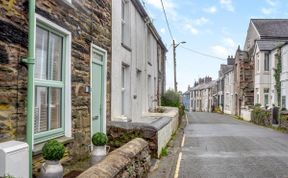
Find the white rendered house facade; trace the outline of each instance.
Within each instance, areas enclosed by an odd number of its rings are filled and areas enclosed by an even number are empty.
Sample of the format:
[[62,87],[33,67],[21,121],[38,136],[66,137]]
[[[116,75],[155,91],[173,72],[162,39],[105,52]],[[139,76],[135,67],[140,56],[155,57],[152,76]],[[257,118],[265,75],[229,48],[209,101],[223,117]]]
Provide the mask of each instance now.
[[160,61],[165,57],[166,49],[154,27],[141,4],[138,0],[112,0],[112,57],[111,88],[111,120],[130,120],[135,121],[139,120],[144,113],[154,109],[158,105],[159,93],[159,88],[163,88],[163,86],[159,86],[159,80],[165,80],[163,77],[158,75],[160,69],[159,64],[164,64]]

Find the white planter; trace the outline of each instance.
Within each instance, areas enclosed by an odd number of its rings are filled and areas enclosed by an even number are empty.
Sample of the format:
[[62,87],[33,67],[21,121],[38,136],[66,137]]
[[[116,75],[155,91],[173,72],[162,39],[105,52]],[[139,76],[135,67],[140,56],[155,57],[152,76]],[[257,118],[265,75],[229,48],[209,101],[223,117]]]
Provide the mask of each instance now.
[[91,164],[93,165],[102,160],[107,154],[107,152],[109,152],[110,147],[105,145],[103,146],[93,146],[93,150],[91,156]]
[[42,164],[40,178],[63,178],[63,167],[60,162],[61,161],[51,161],[47,160]]

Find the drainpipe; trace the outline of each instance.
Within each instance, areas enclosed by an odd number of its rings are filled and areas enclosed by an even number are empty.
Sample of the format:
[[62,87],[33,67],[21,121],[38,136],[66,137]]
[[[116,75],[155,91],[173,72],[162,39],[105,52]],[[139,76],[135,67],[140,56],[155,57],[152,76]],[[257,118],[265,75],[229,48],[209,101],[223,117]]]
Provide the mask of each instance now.
[[34,93],[34,74],[35,54],[35,29],[36,25],[35,12],[35,0],[29,0],[28,25],[28,55],[27,59],[23,59],[23,61],[27,64],[28,68],[28,77],[27,98],[27,111],[26,132],[26,140],[29,146],[29,177],[32,178],[32,158],[33,140],[33,136],[34,116],[34,101],[33,97]]

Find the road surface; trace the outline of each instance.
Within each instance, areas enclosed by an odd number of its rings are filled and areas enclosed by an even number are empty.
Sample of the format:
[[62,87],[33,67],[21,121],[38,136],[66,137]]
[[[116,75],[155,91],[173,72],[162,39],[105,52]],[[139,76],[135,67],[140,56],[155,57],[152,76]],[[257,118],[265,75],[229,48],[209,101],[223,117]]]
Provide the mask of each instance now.
[[236,120],[228,116],[210,113],[196,113],[187,114],[189,123],[185,129],[185,141],[182,150],[182,158],[180,162],[179,178],[252,178],[288,178],[288,135],[275,131],[271,129],[262,127],[241,121]]

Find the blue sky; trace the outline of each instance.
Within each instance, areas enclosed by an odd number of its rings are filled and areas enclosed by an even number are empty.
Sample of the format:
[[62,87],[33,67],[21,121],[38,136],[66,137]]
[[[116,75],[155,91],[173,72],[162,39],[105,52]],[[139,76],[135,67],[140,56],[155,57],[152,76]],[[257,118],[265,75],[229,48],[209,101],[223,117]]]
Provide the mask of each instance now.
[[[173,36],[176,42],[187,41],[183,46],[200,52],[226,59],[228,55],[234,55],[238,46],[243,47],[250,18],[288,18],[288,0],[163,0]],[[226,62],[222,60],[201,56],[179,46],[177,49],[177,72],[178,90],[185,92],[189,84],[192,86],[199,77],[211,76],[214,80],[218,77],[219,65]],[[173,71],[172,41],[167,28],[161,6],[161,0],[141,0],[145,5],[146,10],[149,14],[152,20],[168,49],[167,58],[167,84],[166,88],[173,88]]]

